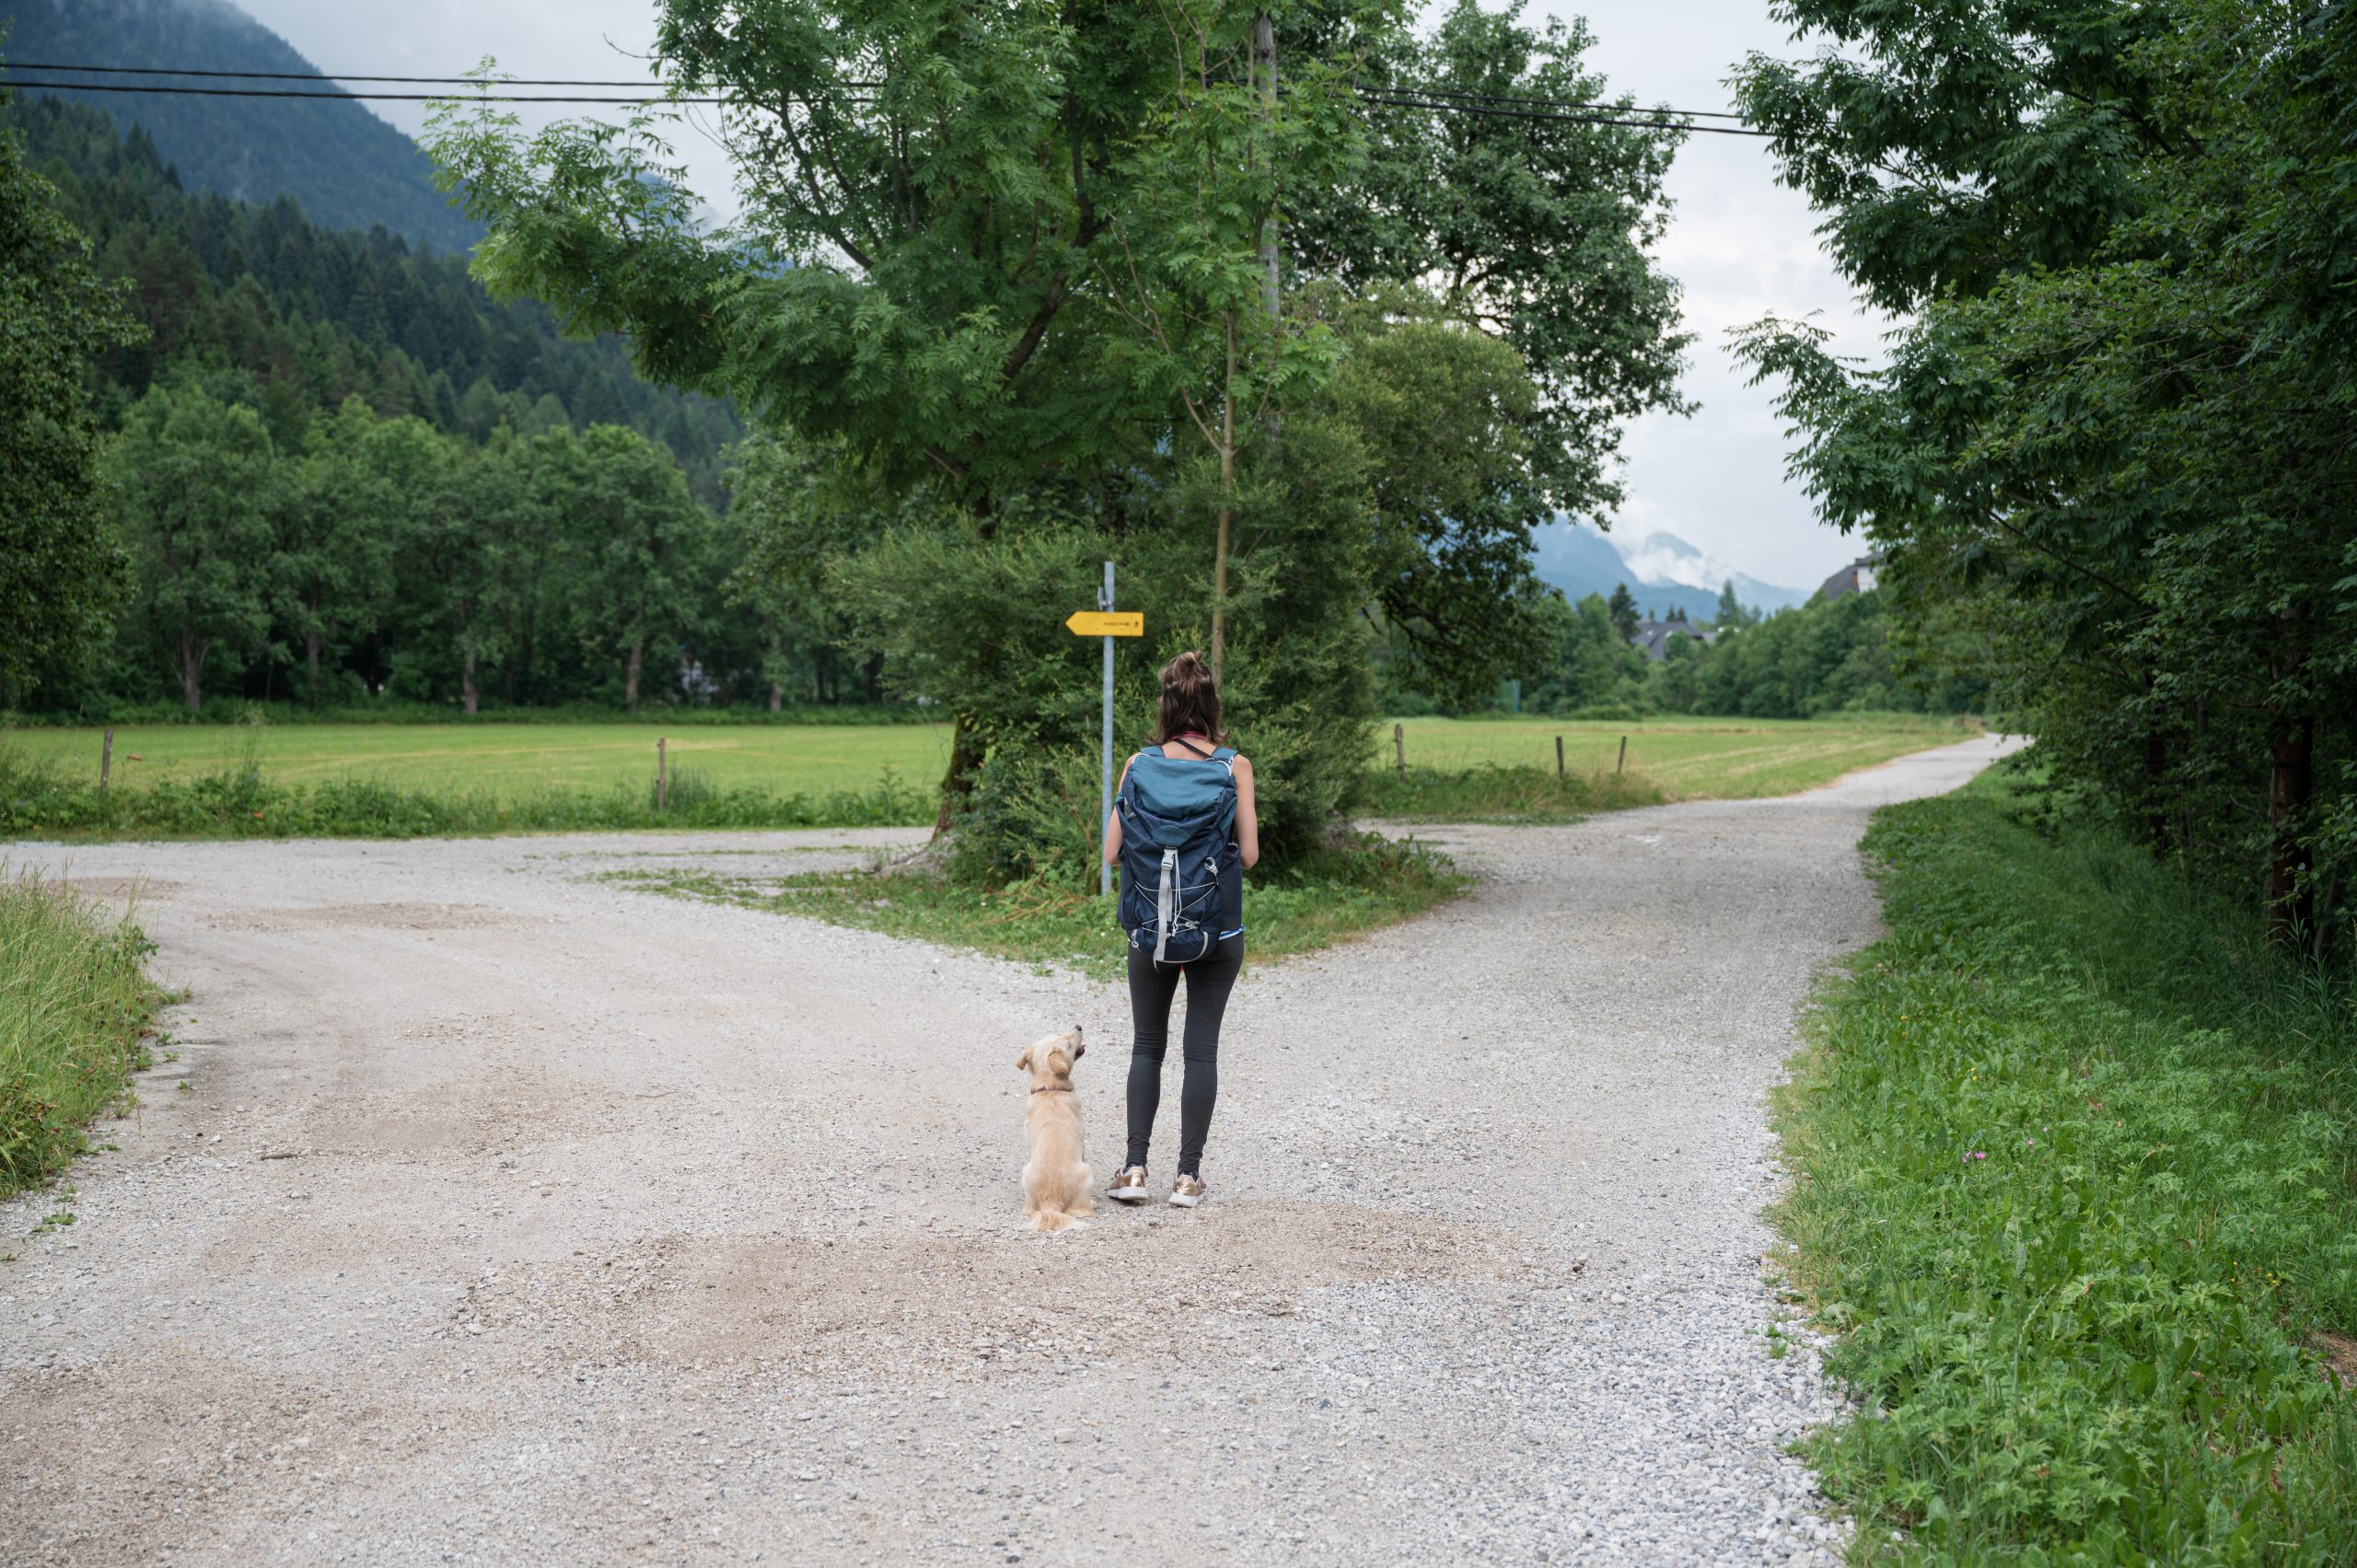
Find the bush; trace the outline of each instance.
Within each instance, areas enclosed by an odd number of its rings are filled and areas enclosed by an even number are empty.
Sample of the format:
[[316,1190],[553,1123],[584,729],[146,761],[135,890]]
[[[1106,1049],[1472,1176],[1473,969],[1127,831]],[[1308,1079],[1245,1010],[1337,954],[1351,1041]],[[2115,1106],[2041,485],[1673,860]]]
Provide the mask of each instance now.
[[1883,1556],[1892,1526],[1911,1533],[1887,1554],[1917,1562],[2340,1563],[2357,1560],[2357,1403],[2318,1364],[2319,1335],[2357,1324],[2357,983],[2269,951],[2255,923],[2084,819],[2049,839],[2009,819],[2004,791],[1985,783],[1965,796],[1890,808],[1869,833],[1892,931],[1831,1000],[1781,1116],[1799,1184],[1781,1211],[1824,1322],[1844,1330],[1827,1365],[1872,1408],[1813,1440],[1826,1487],[1862,1516],[1862,1553]]
[[33,1184],[52,1174],[86,1148],[85,1125],[105,1108],[123,1105],[127,1074],[148,1063],[143,1041],[161,996],[144,972],[144,959],[153,949],[131,922],[110,920],[64,888],[28,875],[0,880],[0,1195]]

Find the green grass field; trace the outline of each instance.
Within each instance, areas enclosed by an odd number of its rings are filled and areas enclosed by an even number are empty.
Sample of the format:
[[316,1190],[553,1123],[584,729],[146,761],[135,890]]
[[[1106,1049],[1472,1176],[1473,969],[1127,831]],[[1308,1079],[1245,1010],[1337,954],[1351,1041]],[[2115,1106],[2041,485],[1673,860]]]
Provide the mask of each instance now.
[[[214,773],[254,746],[264,773],[278,785],[307,785],[359,778],[407,790],[485,790],[505,801],[565,791],[646,785],[654,778],[658,726],[583,724],[383,726],[322,724],[296,726],[164,726],[117,729],[113,783],[129,788]],[[1564,736],[1567,766],[1578,773],[1614,769],[1620,736],[1629,736],[1628,769],[1670,797],[1747,797],[1790,793],[1968,733],[1956,720],[1909,715],[1870,715],[1803,721],[1674,718],[1608,723],[1533,718],[1403,720],[1410,765],[1451,773],[1488,765],[1554,768],[1554,737]],[[946,762],[947,725],[698,726],[668,737],[671,767],[702,773],[714,786],[815,795],[868,789],[889,769],[908,784],[930,785]],[[89,729],[23,729],[5,738],[26,759],[97,777],[101,736]],[[1394,757],[1387,725],[1373,762],[1387,767]]]
[[[1872,714],[1801,720],[1657,717],[1625,722],[1577,721],[1533,717],[1452,719],[1430,717],[1401,720],[1409,767],[1457,773],[1481,767],[1555,769],[1555,737],[1563,737],[1565,767],[1572,773],[1612,772],[1617,764],[1620,738],[1628,737],[1627,772],[1648,781],[1666,798],[1752,798],[1799,792],[1912,751],[1968,738],[1979,726],[1947,716]],[[1377,767],[1390,767],[1395,760],[1389,723],[1381,729]]]
[[[253,744],[264,773],[275,784],[297,786],[361,778],[408,790],[487,790],[505,801],[548,793],[652,784],[659,727],[586,724],[380,726],[324,724],[271,726],[188,725],[118,728],[115,734],[113,783],[130,788],[215,773]],[[667,738],[671,767],[701,772],[717,788],[757,787],[781,796],[867,790],[890,768],[907,783],[931,785],[946,765],[948,725],[813,725],[806,726],[685,726]],[[98,773],[101,735],[87,729],[23,729],[4,738],[26,758]]]

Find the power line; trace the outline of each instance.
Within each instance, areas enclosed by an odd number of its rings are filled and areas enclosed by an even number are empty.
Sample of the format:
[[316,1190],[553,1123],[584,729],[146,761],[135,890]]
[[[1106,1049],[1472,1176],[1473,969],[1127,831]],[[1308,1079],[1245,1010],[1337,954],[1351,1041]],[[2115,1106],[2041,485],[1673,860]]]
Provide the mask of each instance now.
[[106,84],[8,79],[0,85],[13,90],[38,89],[81,92],[104,92],[283,99],[424,102],[456,99],[474,101],[657,107],[667,105],[726,106],[745,100],[715,98],[638,99],[562,95],[468,94],[459,91],[417,94],[332,92],[264,88],[214,87],[139,84]]
[[469,76],[369,75],[310,73],[138,67],[10,61],[5,63],[9,69],[73,73],[182,76],[206,78],[337,82],[349,81],[398,84],[450,84],[510,86],[602,87],[644,87],[649,85],[642,80],[490,78]]
[[1608,112],[1618,114],[1660,114],[1686,118],[1709,118],[1740,120],[1746,117],[1736,111],[1697,110],[1659,106],[1649,109],[1631,104],[1562,99],[1543,96],[1495,94],[1427,86],[1367,84],[1354,87],[1359,92],[1405,93],[1422,97],[1457,99],[1511,106]]
[[1550,122],[1643,129],[1668,130],[1759,138],[1769,137],[1772,133],[1738,127],[1696,125],[1673,120],[1634,120],[1595,115],[1546,112],[1464,105],[1376,94],[1369,89],[1359,89],[1361,96],[1369,103],[1463,115],[1469,117]]
[[[1360,85],[1353,90],[1370,101],[1501,118],[1553,119],[1573,122],[1654,128],[1692,119],[1742,119],[1736,111],[1638,108],[1633,105],[1564,99],[1534,95],[1495,94],[1437,87]],[[385,75],[138,67],[9,61],[0,64],[12,70],[194,77],[211,79],[443,85],[478,89],[523,87],[644,87],[644,83],[626,80]],[[251,96],[344,98],[376,101],[424,101],[458,94],[407,95],[339,92],[302,93],[24,81],[14,85],[59,90],[180,92],[208,96]],[[734,100],[724,99],[621,99],[502,94],[491,95],[502,101],[651,105],[671,102],[722,107]],[[1763,136],[1759,131],[1728,132],[1707,126],[1685,126],[1692,131]],[[843,86],[871,89],[879,84],[853,81]]]

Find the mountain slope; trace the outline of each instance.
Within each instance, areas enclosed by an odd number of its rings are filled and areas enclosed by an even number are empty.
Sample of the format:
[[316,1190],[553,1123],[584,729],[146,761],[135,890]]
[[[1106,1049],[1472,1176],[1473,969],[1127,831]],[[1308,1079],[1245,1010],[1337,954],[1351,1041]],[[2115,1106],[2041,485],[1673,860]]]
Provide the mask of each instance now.
[[1538,575],[1575,600],[1592,593],[1608,598],[1616,587],[1626,583],[1642,610],[1656,616],[1681,610],[1691,619],[1708,621],[1714,617],[1721,586],[1732,580],[1739,601],[1755,610],[1772,610],[1805,602],[1809,593],[1766,583],[1729,570],[1675,536],[1658,533],[1627,544],[1585,524],[1559,519],[1535,529],[1534,568]]
[[[449,207],[432,186],[430,160],[412,142],[355,101],[319,102],[104,92],[67,92],[64,96],[104,109],[123,131],[143,125],[185,183],[262,205],[287,195],[324,229],[366,229],[376,224],[441,250],[464,250],[480,237],[480,229]],[[317,68],[279,37],[224,0],[0,0],[0,21],[13,12],[3,47],[9,61],[238,71],[310,72]],[[12,66],[7,79],[65,80]]]
[[308,420],[358,393],[382,415],[417,414],[446,430],[481,440],[503,422],[525,435],[563,424],[625,424],[670,447],[701,497],[718,503],[720,449],[744,434],[729,404],[641,380],[621,338],[565,339],[544,305],[493,301],[456,255],[421,256],[395,235],[325,231],[288,200],[256,205],[180,189],[144,130],[120,137],[105,114],[52,97],[18,95],[0,110],[0,131],[22,137],[29,163],[57,185],[60,210],[90,242],[101,274],[132,281],[134,311],[152,332],[148,343],[109,353],[99,365],[98,409],[110,423],[159,377],[204,377],[220,394],[256,403],[283,444],[296,447]]

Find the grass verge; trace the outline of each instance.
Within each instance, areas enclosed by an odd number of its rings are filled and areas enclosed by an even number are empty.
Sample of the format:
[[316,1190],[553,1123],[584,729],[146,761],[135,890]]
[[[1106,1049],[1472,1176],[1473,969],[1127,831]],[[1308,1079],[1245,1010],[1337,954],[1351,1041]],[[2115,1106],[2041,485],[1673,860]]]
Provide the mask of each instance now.
[[522,832],[652,829],[913,826],[933,820],[934,794],[888,770],[868,789],[784,794],[748,786],[721,787],[698,770],[683,768],[672,774],[661,807],[649,784],[543,789],[511,796],[485,788],[442,790],[409,788],[366,777],[289,784],[272,779],[252,761],[234,761],[195,777],[105,790],[64,775],[58,768],[0,749],[0,837],[70,840],[332,837],[391,839]]
[[1662,804],[1669,796],[1655,784],[1640,775],[1603,772],[1559,776],[1548,769],[1484,763],[1457,772],[1417,767],[1372,774],[1362,810],[1366,816],[1401,821],[1487,821],[1515,824],[1558,824],[1574,822],[1598,811]]
[[[610,872],[604,879],[659,893],[814,918],[1039,964],[1060,964],[1105,980],[1123,973],[1124,953],[1109,900],[1035,880],[983,889],[914,871],[830,873],[760,878],[702,871]],[[1280,877],[1248,881],[1243,896],[1248,956],[1271,958],[1323,947],[1413,916],[1458,895],[1472,884],[1446,857],[1419,842],[1365,834],[1319,853]]]
[[1795,1186],[1778,1220],[1800,1249],[1794,1275],[1838,1337],[1827,1365],[1869,1408],[1811,1440],[1825,1487],[1858,1516],[1860,1561],[2054,1563],[2345,1563],[2357,1560],[2357,1400],[2328,1365],[2357,1323],[2357,984],[2269,952],[2248,913],[2209,898],[2108,832],[2081,824],[2067,839],[2043,838],[2014,819],[2004,785],[1988,780],[1957,796],[1886,809],[1869,834],[1890,931],[1830,997],[1777,1114]]
[[145,1044],[161,994],[146,976],[144,960],[153,949],[130,920],[112,921],[64,887],[29,876],[0,877],[0,1196],[47,1179],[86,1148],[86,1125],[102,1110],[128,1109],[128,1074],[149,1063]]

